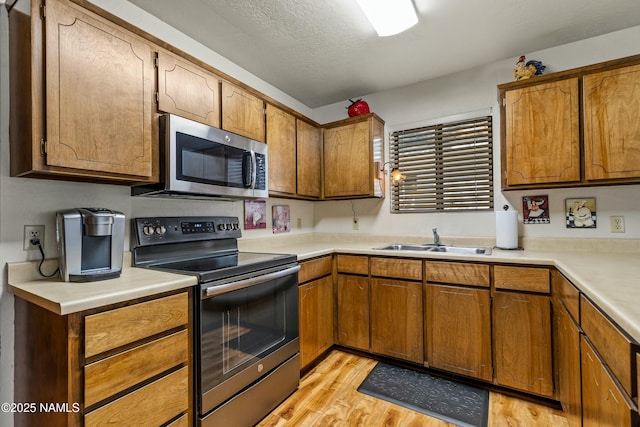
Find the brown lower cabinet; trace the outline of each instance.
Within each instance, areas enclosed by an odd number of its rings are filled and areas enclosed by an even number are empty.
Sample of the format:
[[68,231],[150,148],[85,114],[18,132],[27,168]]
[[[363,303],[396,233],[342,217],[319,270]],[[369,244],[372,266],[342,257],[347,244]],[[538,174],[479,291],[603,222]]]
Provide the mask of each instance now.
[[557,303],[554,307],[556,334],[554,338],[556,361],[557,383],[557,397],[561,404],[570,427],[578,427],[582,425],[581,373],[581,355],[580,350],[581,332],[578,326],[562,303]]
[[68,405],[68,410],[23,412],[15,415],[15,426],[96,426],[161,425],[180,420],[190,423],[192,409],[190,302],[189,292],[184,292],[136,302],[62,316],[19,298],[15,299],[16,334],[15,353],[15,401],[49,405]]
[[366,351],[370,351],[369,328],[369,277],[339,273],[337,281],[337,340],[338,344]]
[[333,280],[330,275],[299,286],[299,293],[300,357],[301,368],[304,368],[332,346],[334,342],[334,325]]
[[491,350],[490,293],[489,289],[478,289],[455,286],[449,286],[426,284],[426,305],[425,316],[427,359],[429,366],[488,381],[492,381],[492,354]]
[[616,381],[607,367],[602,361],[587,338],[583,336],[581,340],[582,384],[583,427],[608,427],[631,426],[633,421],[637,424],[637,416],[636,409]]
[[493,297],[493,317],[495,380],[497,384],[531,393],[548,397],[553,397],[553,381],[551,335],[551,318],[550,297],[543,295],[536,295],[513,292],[495,291]]
[[371,332],[371,352],[418,363],[422,363],[424,359],[423,348],[423,325],[422,318],[423,308],[422,283],[404,280],[377,278],[371,278],[371,303],[370,310]]

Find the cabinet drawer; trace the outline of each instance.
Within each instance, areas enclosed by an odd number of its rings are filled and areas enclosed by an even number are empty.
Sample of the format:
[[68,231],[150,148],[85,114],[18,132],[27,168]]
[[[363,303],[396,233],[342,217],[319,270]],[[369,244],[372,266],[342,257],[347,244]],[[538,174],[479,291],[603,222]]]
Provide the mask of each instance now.
[[371,275],[381,277],[390,277],[422,281],[423,276],[422,271],[422,260],[412,260],[392,258],[371,257]]
[[494,266],[494,284],[496,289],[537,292],[546,293],[550,292],[550,277],[548,268],[519,267],[509,266]]
[[314,279],[319,278],[323,276],[331,274],[332,270],[332,256],[328,256],[320,258],[302,262],[300,264],[301,269],[298,275],[299,283],[301,284]]
[[585,297],[581,294],[580,301],[580,324],[586,335],[614,374],[620,382],[625,391],[632,397],[634,393],[631,370],[634,352],[630,340],[625,337],[612,322],[608,319]]
[[489,265],[479,264],[472,264],[445,262],[438,262],[426,261],[426,276],[428,282],[436,282],[454,284],[479,286],[486,287],[490,287],[490,282]]
[[87,407],[127,389],[177,366],[188,363],[189,340],[187,331],[183,330],[174,334],[85,366],[85,406]]
[[161,425],[189,410],[189,387],[188,368],[184,367],[110,403],[86,414],[84,418],[86,427],[109,425],[114,426],[147,425]]
[[338,272],[347,273],[359,274],[364,275],[368,275],[368,257],[364,256],[351,255],[347,255],[339,254],[337,257],[337,268]]
[[561,274],[557,271],[552,272],[553,282],[553,291],[554,295],[564,306],[577,323],[579,320],[579,297],[580,295],[578,289]]
[[188,324],[188,293],[183,293],[87,316],[85,318],[85,357],[89,357],[171,329]]

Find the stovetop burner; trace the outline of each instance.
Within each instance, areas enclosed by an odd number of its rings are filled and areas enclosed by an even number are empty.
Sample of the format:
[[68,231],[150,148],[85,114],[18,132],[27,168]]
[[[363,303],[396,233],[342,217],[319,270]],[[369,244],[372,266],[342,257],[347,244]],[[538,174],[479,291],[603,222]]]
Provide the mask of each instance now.
[[245,275],[296,262],[296,255],[243,252],[238,252],[237,239],[241,234],[238,217],[154,217],[152,218],[136,218],[133,222],[132,242],[133,266],[142,267],[198,276],[199,284],[237,276]]

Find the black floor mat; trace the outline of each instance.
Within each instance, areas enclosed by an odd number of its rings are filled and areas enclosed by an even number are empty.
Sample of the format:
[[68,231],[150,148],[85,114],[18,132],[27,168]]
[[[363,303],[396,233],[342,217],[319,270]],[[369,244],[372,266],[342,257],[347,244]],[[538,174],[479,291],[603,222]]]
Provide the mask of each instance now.
[[479,388],[384,363],[379,361],[374,368],[358,388],[359,392],[364,393],[461,426],[486,427],[488,420],[489,391]]

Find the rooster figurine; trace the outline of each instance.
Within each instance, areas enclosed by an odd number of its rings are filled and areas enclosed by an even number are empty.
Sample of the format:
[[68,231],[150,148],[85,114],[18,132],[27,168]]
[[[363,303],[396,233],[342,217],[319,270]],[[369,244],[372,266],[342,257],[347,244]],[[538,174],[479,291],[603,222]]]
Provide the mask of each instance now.
[[514,79],[519,80],[527,79],[535,75],[541,75],[544,71],[546,67],[542,63],[541,61],[533,60],[526,62],[526,57],[523,55],[519,57],[519,58],[514,69]]

